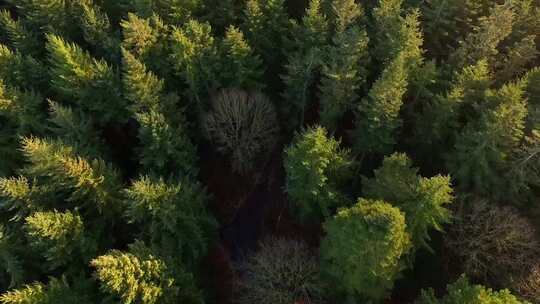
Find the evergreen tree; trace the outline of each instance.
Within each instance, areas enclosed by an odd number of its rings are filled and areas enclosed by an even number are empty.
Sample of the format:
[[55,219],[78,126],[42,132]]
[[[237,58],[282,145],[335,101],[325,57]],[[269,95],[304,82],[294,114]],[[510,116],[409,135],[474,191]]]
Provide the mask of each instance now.
[[510,304],[525,304],[528,302],[523,302],[511,294],[509,290],[494,291],[481,285],[472,285],[466,277],[462,277],[455,282],[447,286],[448,294],[441,299],[437,299],[433,290],[431,289],[423,292],[421,298],[415,303],[422,304],[459,304],[463,303],[486,304],[497,304],[501,303]]
[[186,181],[181,182],[169,181],[147,177],[141,177],[126,190],[127,204],[125,213],[129,220],[143,227],[141,236],[149,245],[155,253],[165,259],[171,268],[175,267],[175,263],[185,264],[193,268],[208,251],[209,244],[214,238],[216,223],[214,219],[205,209],[208,202],[208,197],[204,190],[197,184],[192,184]]
[[223,59],[222,65],[220,68],[220,86],[247,89],[260,89],[262,86],[262,74],[261,59],[255,54],[250,46],[246,41],[242,32],[234,26],[229,26],[226,31],[225,36],[221,44],[220,52]]
[[9,11],[5,10],[0,10],[0,35],[2,41],[6,41],[13,49],[16,49],[25,54],[29,54],[34,55],[39,54],[40,44],[35,32],[28,30],[21,20],[17,20],[13,19]]
[[114,120],[120,122],[125,121],[126,117],[125,105],[121,95],[118,76],[110,65],[103,60],[97,60],[93,58],[86,52],[78,46],[72,43],[67,42],[61,37],[54,35],[47,35],[47,49],[50,56],[51,67],[52,86],[59,95],[67,102],[74,102],[81,108],[89,113],[98,117],[98,122],[103,125],[109,123]]
[[468,35],[450,59],[454,68],[460,69],[469,65],[474,64],[480,60],[486,59],[491,63],[498,52],[498,45],[511,33],[514,18],[514,14],[509,3],[504,5],[495,5],[491,11],[489,16],[480,18],[479,25],[474,28],[473,32]]
[[197,109],[202,110],[207,109],[208,105],[207,97],[209,92],[219,86],[218,79],[218,75],[215,74],[218,62],[218,48],[217,43],[212,35],[209,23],[201,23],[195,20],[190,20],[181,28],[176,28],[172,34],[172,51],[171,58],[174,62],[177,74],[183,79],[188,88],[187,95]]
[[367,97],[364,99],[359,107],[360,119],[357,123],[354,133],[355,139],[355,150],[364,153],[385,153],[390,152],[395,143],[395,130],[399,128],[402,124],[399,114],[407,88],[407,74],[405,67],[403,56],[399,56],[383,73],[370,90]]
[[49,191],[57,194],[64,193],[67,201],[76,206],[82,206],[89,207],[88,211],[96,209],[107,214],[118,209],[118,193],[120,185],[118,174],[112,167],[101,159],[87,159],[76,154],[73,147],[68,146],[57,140],[49,140],[32,137],[22,139],[22,150],[29,163],[22,171],[25,176],[37,179],[38,183],[46,185]]
[[86,236],[82,218],[78,215],[69,211],[63,212],[59,212],[55,210],[50,212],[37,212],[26,218],[25,229],[30,241],[30,245],[40,252],[47,259],[47,267],[50,269],[65,266],[72,271],[79,270],[77,267],[87,264],[90,260],[92,255],[96,252],[96,245],[91,239]]
[[346,111],[352,109],[354,103],[358,96],[358,90],[365,80],[362,62],[366,60],[368,40],[365,31],[356,26],[354,26],[343,32],[338,32],[333,39],[333,46],[328,49],[326,58],[322,68],[322,76],[321,83],[319,88],[321,92],[320,99],[320,116],[321,124],[329,130],[334,131],[338,128],[338,123],[341,119]]
[[124,94],[131,103],[131,108],[139,125],[138,136],[141,143],[139,150],[140,162],[145,172],[155,172],[161,174],[176,174],[182,176],[190,175],[195,176],[197,172],[196,165],[197,160],[196,149],[185,132],[183,114],[176,104],[179,98],[174,94],[164,94],[164,82],[147,69],[145,65],[127,51],[123,49],[123,59],[124,75],[123,79],[124,89]]
[[348,209],[341,209],[337,215],[325,222],[324,227],[326,234],[321,244],[321,260],[323,276],[327,281],[331,282],[332,290],[342,293],[349,303],[356,299],[362,301],[372,300],[378,302],[384,299],[393,286],[394,281],[403,267],[401,257],[409,251],[410,241],[406,228],[404,216],[398,209],[383,201],[359,199],[357,204]]
[[243,27],[250,45],[254,47],[255,53],[261,55],[266,66],[278,65],[283,55],[284,40],[290,27],[284,0],[248,0],[245,4]]
[[313,102],[310,90],[316,80],[316,76],[319,72],[324,61],[324,50],[327,45],[330,34],[329,26],[329,22],[321,7],[321,0],[311,0],[303,18],[301,24],[294,23],[292,28],[293,34],[293,40],[291,43],[294,50],[287,54],[287,63],[285,67],[286,72],[281,77],[286,86],[282,96],[286,100],[282,106],[285,117],[287,117],[288,129],[296,129],[304,124],[304,113],[309,104]]
[[520,82],[507,84],[497,91],[487,91],[486,102],[490,106],[481,113],[480,119],[470,122],[458,136],[455,146],[455,150],[449,155],[448,166],[459,187],[482,194],[500,198],[505,196],[504,185],[509,182],[502,174],[509,169],[509,160],[513,152],[518,146],[523,137],[523,134],[527,112],[524,96],[524,83]]
[[47,285],[40,283],[35,283],[28,285],[26,285],[22,288],[10,291],[0,296],[0,303],[5,304],[52,304],[57,303],[76,304],[80,303],[83,304],[89,304],[93,302],[90,299],[79,291],[70,287],[64,279],[59,279],[51,278]]
[[442,231],[442,226],[450,221],[451,216],[450,211],[444,207],[453,201],[450,177],[438,175],[431,178],[419,177],[417,168],[412,167],[412,163],[406,154],[395,153],[385,158],[381,167],[376,170],[373,178],[363,178],[364,195],[369,198],[384,200],[397,207],[404,212],[407,225],[407,230],[411,236],[412,242],[416,249],[422,246],[428,247],[429,233],[431,229]]
[[179,302],[192,304],[199,303],[203,303],[200,293],[193,285],[192,277],[184,273],[182,279],[177,279],[173,276],[166,263],[152,254],[153,253],[139,244],[131,245],[130,252],[123,252],[116,250],[112,250],[108,254],[100,256],[91,261],[91,265],[96,268],[95,276],[100,281],[101,289],[108,294],[114,296],[111,300],[126,304],[139,303],[147,304],[168,303],[177,303]]
[[347,178],[351,176],[353,162],[348,151],[340,148],[340,142],[328,137],[326,129],[320,127],[305,130],[303,134],[297,134],[291,146],[286,149],[284,164],[286,172],[286,183],[285,190],[293,204],[293,210],[302,221],[317,221],[329,216],[334,208],[348,205],[349,200],[340,190]]

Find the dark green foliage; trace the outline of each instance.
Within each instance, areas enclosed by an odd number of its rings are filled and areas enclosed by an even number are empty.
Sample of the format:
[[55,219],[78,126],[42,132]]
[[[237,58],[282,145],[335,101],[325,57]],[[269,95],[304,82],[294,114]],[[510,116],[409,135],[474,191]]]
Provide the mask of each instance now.
[[429,234],[431,229],[442,230],[442,226],[450,221],[451,215],[445,205],[451,203],[453,198],[450,177],[438,175],[431,178],[422,177],[418,175],[418,169],[413,167],[410,159],[404,154],[395,153],[384,159],[381,167],[375,171],[375,177],[363,179],[364,195],[369,198],[385,200],[403,211],[406,217],[407,229],[411,236],[413,244],[417,247],[422,246],[428,246]]
[[187,182],[164,181],[163,179],[155,179],[148,177],[141,177],[126,190],[126,208],[125,215],[130,221],[144,227],[140,238],[146,241],[155,253],[162,257],[173,267],[172,261],[179,263],[183,262],[194,267],[207,252],[210,243],[215,236],[216,223],[212,216],[207,213],[208,196],[200,185]]
[[312,0],[302,19],[302,24],[293,23],[293,40],[291,43],[294,50],[288,54],[288,59],[285,68],[286,71],[282,78],[286,86],[283,95],[284,101],[282,114],[286,117],[289,124],[287,129],[296,129],[304,124],[304,113],[308,107],[312,102],[310,90],[324,62],[324,50],[327,45],[329,37],[329,22],[322,9],[321,0]]
[[106,124],[113,120],[125,121],[126,117],[125,105],[120,94],[119,78],[117,74],[109,64],[103,60],[97,60],[93,58],[86,52],[78,46],[72,43],[67,42],[62,38],[52,34],[47,36],[47,50],[48,50],[52,67],[50,72],[51,76],[52,86],[59,95],[67,102],[71,102],[90,114],[99,117],[98,121],[102,124]]
[[[0,298],[0,303],[134,303],[350,303],[410,303],[425,285],[437,289],[463,272],[484,286],[507,288],[534,302],[538,297],[539,242],[537,202],[540,192],[540,2],[533,0],[9,0],[0,2]],[[520,303],[506,291],[496,292],[460,279],[441,299],[426,291],[420,303]],[[303,242],[272,238],[258,242],[269,233],[294,238]],[[395,286],[394,282],[405,268],[409,269]]]
[[346,180],[351,177],[353,163],[349,151],[340,148],[340,142],[328,136],[327,131],[321,127],[306,129],[302,134],[297,134],[291,145],[285,151],[285,157],[284,164],[286,172],[286,181],[285,190],[293,204],[293,210],[302,221],[308,221],[321,220],[331,215],[331,211],[338,207],[347,206],[350,201],[340,190]]
[[327,220],[324,225],[326,235],[321,244],[321,264],[323,275],[330,287],[329,291],[342,294],[347,303],[356,300],[365,301],[370,300],[378,302],[384,299],[392,288],[394,281],[403,267],[401,259],[410,248],[410,238],[406,230],[405,217],[398,209],[383,201],[359,199],[357,204],[348,209],[341,209],[336,216]]
[[271,66],[274,64],[278,64],[278,60],[281,59],[283,52],[284,40],[290,27],[287,14],[284,0],[248,0],[245,4],[243,26],[250,45],[252,45],[256,53],[262,56],[266,65]]
[[222,42],[221,53],[223,63],[220,67],[221,86],[226,87],[249,89],[258,89],[262,88],[262,73],[263,71],[261,59],[254,52],[250,46],[246,41],[242,32],[234,26],[228,27]]

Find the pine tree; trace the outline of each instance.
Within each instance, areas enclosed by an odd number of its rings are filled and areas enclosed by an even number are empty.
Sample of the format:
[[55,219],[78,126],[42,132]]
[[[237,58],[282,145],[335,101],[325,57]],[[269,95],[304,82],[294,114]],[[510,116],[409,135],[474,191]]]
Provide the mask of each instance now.
[[460,188],[472,191],[492,197],[505,197],[504,185],[508,182],[502,174],[508,170],[509,160],[513,152],[518,146],[524,135],[525,120],[527,112],[524,96],[524,83],[520,82],[507,84],[497,91],[488,91],[486,103],[492,107],[486,109],[482,112],[479,120],[470,122],[459,135],[456,141],[455,150],[451,152],[447,165]]
[[355,150],[364,153],[387,153],[391,150],[395,143],[395,132],[402,124],[399,114],[407,88],[407,72],[405,69],[404,56],[399,56],[384,70],[382,75],[375,83],[359,107],[360,119],[357,123],[354,133],[355,139]]
[[327,131],[321,127],[308,129],[301,134],[297,134],[292,144],[285,151],[285,157],[284,164],[286,172],[286,191],[293,204],[293,209],[301,221],[317,221],[329,216],[332,209],[348,205],[349,200],[340,190],[347,178],[351,176],[353,163],[349,151],[340,148],[340,142],[328,136]]
[[310,90],[314,83],[323,63],[324,48],[327,46],[330,34],[329,26],[329,22],[321,7],[321,0],[311,0],[300,25],[294,23],[292,30],[294,34],[291,48],[295,50],[287,54],[287,63],[285,67],[286,72],[281,77],[286,86],[283,95],[285,102],[281,107],[283,108],[283,113],[287,119],[287,129],[295,129],[304,125],[304,113],[309,104],[313,102]]
[[48,190],[56,194],[65,193],[67,201],[77,206],[85,206],[92,210],[96,208],[101,212],[109,213],[118,209],[118,193],[120,185],[118,173],[108,164],[101,159],[87,159],[76,154],[73,147],[68,146],[58,140],[50,140],[33,137],[27,137],[22,140],[22,150],[29,163],[22,171],[24,175],[37,179],[39,183],[47,185]]
[[261,55],[266,66],[272,66],[279,63],[283,55],[284,40],[290,27],[284,0],[248,0],[245,5],[243,25],[243,28],[249,43],[254,49],[257,54]]
[[108,16],[99,6],[84,4],[82,4],[81,11],[82,9],[82,14],[80,18],[80,22],[83,34],[84,40],[92,45],[92,47],[97,55],[117,63],[119,56],[119,51],[120,39],[117,32],[114,31]]
[[514,13],[508,3],[504,5],[495,5],[491,11],[489,16],[480,18],[480,22],[478,26],[474,28],[473,32],[469,34],[456,51],[450,58],[454,68],[460,69],[469,65],[474,64],[480,60],[485,59],[492,63],[498,53],[498,45],[511,33],[514,17]]
[[48,93],[48,85],[49,77],[46,69],[42,63],[31,56],[25,55],[18,51],[13,51],[4,45],[0,44],[0,77],[6,86],[23,90],[34,91],[44,93]]
[[0,34],[2,38],[1,40],[8,42],[9,46],[25,54],[32,55],[39,55],[40,48],[40,43],[34,32],[28,30],[21,20],[17,20],[13,19],[9,11],[5,10],[0,10]]
[[323,276],[332,285],[332,290],[343,295],[346,302],[363,301],[373,301],[378,302],[384,299],[393,286],[394,281],[403,267],[401,257],[409,251],[410,241],[406,228],[404,216],[398,209],[383,201],[359,199],[357,204],[348,209],[341,209],[337,215],[325,222],[324,227],[326,234],[321,244],[321,265]]
[[10,291],[0,296],[0,303],[5,304],[51,304],[55,303],[78,304],[89,304],[93,302],[90,299],[79,291],[72,289],[64,279],[59,279],[51,278],[47,285],[40,283],[35,283],[28,285],[26,285],[22,288]]
[[419,20],[418,12],[414,11],[401,18],[401,0],[386,0],[380,2],[373,12],[374,16],[374,24],[377,35],[374,42],[375,47],[373,57],[385,67],[381,75],[369,90],[367,97],[363,99],[357,109],[357,121],[354,133],[355,141],[355,150],[361,153],[387,153],[391,151],[395,141],[395,132],[403,125],[399,115],[409,84],[409,80],[422,63],[422,51],[421,47],[423,40]]
[[197,304],[203,303],[199,291],[195,288],[192,277],[186,273],[175,278],[165,262],[153,255],[151,251],[138,243],[130,247],[130,252],[123,252],[116,250],[112,250],[108,254],[100,256],[93,260],[91,264],[96,270],[95,276],[100,281],[101,289],[105,292],[113,296],[111,300],[126,304],[139,303],[146,304],[169,303],[178,303],[180,300],[182,303]]
[[216,65],[218,62],[218,52],[217,43],[212,35],[209,23],[201,23],[195,20],[190,20],[181,28],[176,28],[172,34],[172,52],[171,57],[174,61],[177,74],[183,79],[188,88],[187,95],[194,105],[199,111],[207,109],[208,105],[207,97],[210,90],[219,87],[217,75],[215,75]]
[[384,158],[382,166],[376,170],[373,178],[363,178],[363,192],[366,197],[373,199],[385,200],[402,211],[405,215],[407,226],[407,230],[411,236],[412,242],[416,249],[423,247],[429,248],[429,231],[434,229],[442,232],[443,224],[450,223],[451,213],[446,207],[453,199],[450,177],[439,175],[429,178],[419,176],[417,168],[412,167],[412,163],[406,154],[395,153],[388,157]]
[[338,124],[346,111],[352,109],[355,101],[358,97],[357,91],[365,80],[362,74],[365,74],[361,65],[367,55],[367,51],[368,39],[364,30],[361,30],[355,26],[341,33],[337,33],[333,40],[334,45],[327,50],[328,54],[322,67],[322,72],[323,76],[319,88],[321,93],[320,98],[320,116],[321,124],[331,131],[336,131]]
[[47,35],[47,47],[50,57],[52,81],[52,86],[59,95],[67,102],[74,102],[85,111],[99,118],[98,122],[103,125],[109,123],[114,120],[120,122],[125,121],[126,117],[125,104],[120,94],[119,78],[110,65],[103,60],[97,60],[93,58],[85,51],[75,44],[67,42],[61,37],[54,35]]
[[135,118],[139,124],[138,136],[141,143],[139,148],[140,162],[145,172],[153,172],[165,175],[173,174],[183,176],[195,176],[198,172],[196,164],[197,160],[196,149],[186,133],[185,122],[181,109],[177,108],[178,97],[174,94],[166,94],[164,88],[164,81],[160,79],[151,72],[147,70],[146,66],[127,51],[123,49],[123,59],[124,75],[123,80],[124,94],[131,103],[131,108]]
[[176,265],[171,262],[185,264],[194,268],[203,256],[207,253],[209,244],[215,236],[216,223],[212,216],[205,210],[208,203],[208,196],[200,185],[183,181],[168,181],[144,176],[133,182],[132,186],[126,190],[127,203],[126,216],[131,222],[139,224],[143,229],[141,237],[147,242],[154,252],[165,259],[172,268]]
[[86,234],[82,218],[77,214],[69,211],[63,212],[55,211],[46,212],[37,212],[26,218],[25,229],[30,241],[30,245],[40,252],[45,258],[47,262],[47,268],[52,269],[65,266],[69,269],[68,272],[83,270],[76,268],[88,263],[97,250],[96,245]]
[[250,46],[246,41],[242,32],[234,26],[229,26],[226,31],[225,36],[221,44],[220,51],[223,61],[220,67],[220,84],[224,87],[228,87],[246,89],[259,89],[263,87],[262,80],[262,72],[263,72],[261,59],[255,54]]
[[493,83],[492,77],[488,69],[488,65],[485,60],[481,60],[476,64],[465,68],[455,75],[455,79],[447,93],[437,95],[431,100],[426,100],[422,106],[421,113],[418,115],[414,139],[416,140],[415,144],[420,152],[423,160],[428,160],[433,164],[440,164],[448,152],[452,150],[457,136],[466,123],[471,119],[478,119],[482,107],[486,96],[486,92]]
[[448,294],[438,300],[433,290],[431,289],[422,292],[421,296],[416,303],[421,304],[452,304],[469,303],[488,304],[492,303],[519,304],[525,304],[528,302],[523,302],[513,295],[506,289],[498,291],[493,290],[480,285],[472,285],[467,278],[463,276],[455,282],[447,286]]

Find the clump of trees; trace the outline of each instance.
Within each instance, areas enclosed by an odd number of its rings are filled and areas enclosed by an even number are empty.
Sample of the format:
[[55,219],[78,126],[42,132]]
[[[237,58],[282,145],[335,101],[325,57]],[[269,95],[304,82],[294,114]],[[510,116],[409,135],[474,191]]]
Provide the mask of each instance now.
[[[538,303],[540,239],[538,235],[540,182],[540,4],[534,0],[495,1],[345,0],[145,0],[100,1],[7,0],[0,3],[0,303],[206,303],[234,301],[245,303],[382,303],[393,295],[422,303]],[[238,262],[239,292],[230,299],[217,299],[209,280],[220,267],[209,267],[217,247]],[[403,296],[400,289],[414,281],[426,286],[426,266],[446,267],[447,295],[411,289]],[[232,221],[212,212],[231,206]],[[243,230],[254,234],[249,242],[233,232]],[[277,235],[251,249],[260,235]]]

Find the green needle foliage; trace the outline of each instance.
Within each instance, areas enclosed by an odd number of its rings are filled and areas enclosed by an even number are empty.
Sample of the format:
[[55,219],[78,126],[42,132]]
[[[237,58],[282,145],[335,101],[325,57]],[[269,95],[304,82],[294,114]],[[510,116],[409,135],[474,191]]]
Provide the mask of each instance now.
[[374,171],[375,175],[373,178],[363,178],[364,194],[368,198],[385,200],[401,210],[406,215],[407,230],[410,234],[413,243],[416,248],[423,246],[428,247],[430,229],[441,231],[444,224],[449,223],[452,215],[446,207],[453,199],[450,177],[439,175],[429,178],[421,177],[418,173],[418,169],[413,167],[411,161],[406,154],[395,153],[383,160],[382,166]]
[[511,294],[509,290],[494,291],[481,285],[472,285],[466,277],[462,277],[455,282],[447,286],[448,294],[441,299],[437,299],[433,290],[423,291],[422,295],[416,303],[419,304],[456,304],[460,303],[483,304],[524,304],[529,303],[518,299],[518,298]]
[[351,176],[353,163],[349,151],[340,148],[340,142],[328,136],[327,131],[321,127],[306,129],[303,133],[297,134],[291,145],[285,151],[285,158],[284,163],[286,174],[286,184],[285,189],[292,204],[292,209],[299,219],[303,221],[319,221],[331,215],[332,210],[338,207],[347,206],[350,200],[340,190],[346,180]]
[[[99,256],[90,263],[96,270],[95,275],[103,291],[113,296],[112,300],[126,304],[142,303],[146,304],[169,303],[178,303],[178,301],[191,304],[202,303],[196,291],[189,281],[176,281],[165,263],[161,260],[153,255],[145,248],[139,245],[131,247],[132,252],[128,253],[114,250],[105,255]],[[188,294],[193,291],[196,294]]]
[[[536,300],[539,288],[539,214],[536,207],[540,191],[540,3],[536,0],[10,0],[0,1],[0,304],[141,303],[354,303],[411,302],[421,286],[442,286],[463,272],[482,285],[473,285],[462,279],[450,286],[445,297],[426,292],[420,303],[519,303],[519,298]],[[509,288],[517,298],[504,291],[496,292],[483,287]],[[435,281],[429,274],[442,269],[447,273]],[[410,270],[393,286],[405,267]]]
[[321,265],[323,276],[327,281],[331,290],[340,293],[346,301],[366,301],[370,300],[378,302],[384,299],[392,288],[395,280],[403,268],[401,257],[407,253],[410,248],[410,237],[406,230],[405,217],[402,212],[398,209],[383,201],[359,199],[357,204],[348,209],[341,209],[334,217],[327,220],[323,226],[326,234],[321,244]]
[[141,231],[141,239],[146,241],[153,251],[169,261],[182,261],[188,265],[195,267],[208,251],[210,242],[215,238],[216,220],[205,210],[208,203],[208,196],[200,185],[187,182],[164,181],[163,179],[153,179],[149,177],[142,177],[133,183],[131,187],[126,190],[127,204],[125,215],[132,222],[145,228]]

